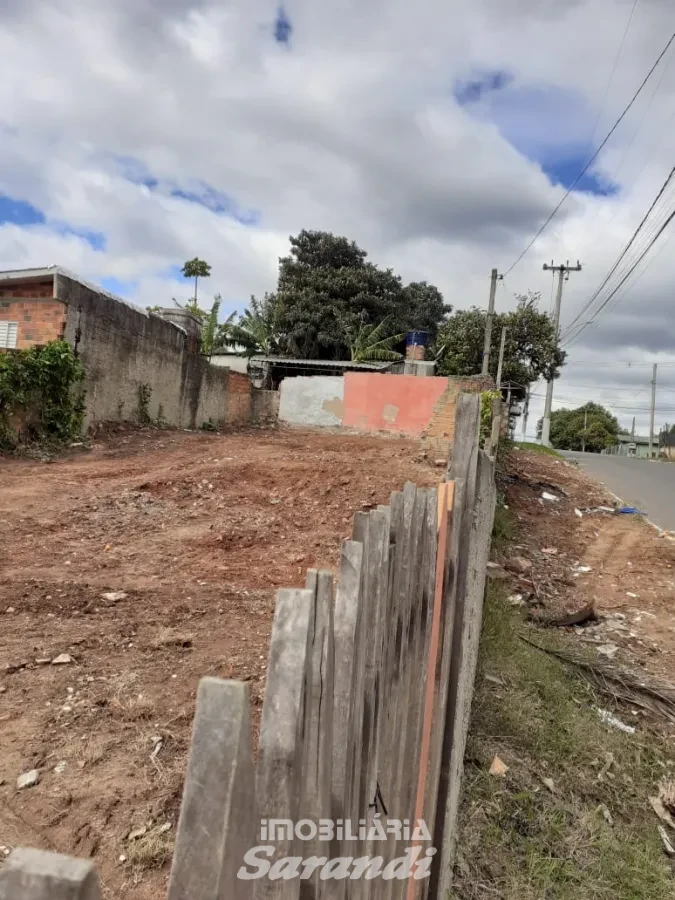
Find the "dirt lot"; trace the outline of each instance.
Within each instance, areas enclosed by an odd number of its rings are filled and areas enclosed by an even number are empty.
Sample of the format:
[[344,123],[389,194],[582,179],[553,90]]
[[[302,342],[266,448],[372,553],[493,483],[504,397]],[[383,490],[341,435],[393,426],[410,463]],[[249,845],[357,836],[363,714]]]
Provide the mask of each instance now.
[[[199,677],[213,675],[249,680],[256,711],[261,704],[275,588],[303,584],[306,567],[335,565],[341,538],[349,535],[354,512],[383,502],[408,479],[425,486],[438,482],[438,470],[413,460],[418,446],[407,441],[304,432],[250,432],[223,436],[174,432],[135,431],[115,433],[92,449],[49,464],[15,460],[0,462],[0,631],[0,846],[28,845],[96,858],[107,897],[158,900],[164,896]],[[17,791],[17,776],[36,767],[41,772],[39,785]],[[133,829],[148,830],[134,842],[126,839]],[[50,664],[63,653],[71,659],[65,665]]]
[[[579,610],[595,599],[600,623],[568,629],[578,640],[605,648],[600,653],[619,663],[636,663],[652,673],[672,681],[675,670],[675,541],[662,535],[639,516],[613,514],[596,508],[615,505],[612,496],[573,464],[539,453],[516,451],[509,457],[504,485],[506,501],[516,519],[516,544],[509,549],[509,555],[518,554],[533,565],[530,571],[513,577],[512,588],[533,616],[548,618]],[[544,492],[558,499],[544,499]]]

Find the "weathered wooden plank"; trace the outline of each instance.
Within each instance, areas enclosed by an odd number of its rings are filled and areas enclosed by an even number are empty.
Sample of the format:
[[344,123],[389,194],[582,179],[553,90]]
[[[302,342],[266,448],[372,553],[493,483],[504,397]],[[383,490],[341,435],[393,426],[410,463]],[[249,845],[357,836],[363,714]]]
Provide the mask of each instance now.
[[[435,690],[429,763],[424,805],[424,819],[434,838],[434,846],[437,846],[435,825],[440,794],[447,790],[447,780],[442,780],[442,761],[446,724],[448,720],[447,712],[450,674],[454,648],[455,618],[458,587],[461,575],[459,568],[460,549],[463,531],[462,527],[466,505],[464,480],[458,479],[454,484],[452,507],[448,512],[447,532],[444,555],[439,549],[436,564],[436,587],[442,595],[440,630],[440,643],[436,664]],[[426,897],[429,887],[429,879],[422,882],[422,895]]]
[[230,900],[251,900],[254,882],[236,878],[245,853],[255,845],[259,824],[256,810],[255,781],[250,734],[248,685],[238,682],[209,678],[202,679],[199,686],[193,732],[168,895],[169,900]]
[[494,476],[494,462],[482,451],[478,458],[475,498],[475,512],[471,522],[470,538],[460,552],[466,556],[466,576],[461,616],[455,626],[459,639],[455,642],[459,664],[451,671],[449,713],[446,732],[450,745],[448,768],[448,789],[443,809],[439,809],[438,823],[442,820],[442,833],[438,830],[437,844],[439,860],[437,872],[437,896],[448,896],[451,887],[464,752],[468,731],[479,645],[487,566],[494,515],[496,495]]
[[[322,571],[308,573],[307,584],[314,588],[314,613],[310,635],[311,679],[307,686],[308,705],[306,709],[307,756],[303,771],[304,782],[299,815],[301,819],[309,819],[318,825],[320,819],[333,819],[332,800],[333,711],[334,697],[334,622],[333,573]],[[303,857],[329,855],[329,846],[319,840],[318,836],[301,844]],[[300,897],[314,898],[319,896],[319,870],[312,874],[310,879],[301,881]]]
[[101,895],[98,881],[92,860],[82,860],[34,849],[21,848],[14,851],[7,860],[6,865],[0,873],[0,900],[100,900]]
[[[311,591],[300,589],[280,589],[278,593],[268,660],[268,676],[262,715],[257,774],[258,802],[261,820],[278,819],[298,822],[301,794],[302,764],[306,756],[305,689],[311,678],[310,626],[314,599]],[[261,878],[253,882],[255,900],[297,900],[300,884],[299,879],[275,880]],[[270,862],[295,854],[296,841],[292,831],[273,841],[275,850]]]
[[367,630],[368,615],[367,572],[369,545],[368,513],[360,512],[354,515],[353,530],[353,540],[362,546],[361,580],[359,591],[359,628],[356,633],[354,648],[353,703],[352,717],[353,725],[353,742],[348,751],[348,775],[347,780],[351,787],[351,794],[349,798],[347,817],[357,822],[362,813],[360,799],[363,728],[364,693],[367,647],[369,638]]
[[353,748],[355,727],[354,718],[357,672],[355,652],[361,627],[361,614],[360,594],[363,545],[355,541],[343,541],[334,616],[334,644],[335,664],[334,687],[334,729],[332,779],[332,792],[333,814],[335,818],[344,818],[349,815],[349,805],[351,794],[351,775],[348,764],[349,755]]
[[[477,456],[479,447],[480,415],[480,409],[481,399],[480,394],[461,393],[457,399],[454,440],[448,466],[448,480],[467,479],[473,477],[468,473],[475,472]],[[472,485],[467,485],[467,493]]]

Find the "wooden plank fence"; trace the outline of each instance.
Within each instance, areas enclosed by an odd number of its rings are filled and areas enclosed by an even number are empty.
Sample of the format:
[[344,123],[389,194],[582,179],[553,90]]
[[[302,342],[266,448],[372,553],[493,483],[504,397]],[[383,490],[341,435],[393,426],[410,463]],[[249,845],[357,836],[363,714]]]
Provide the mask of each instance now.
[[[462,769],[477,657],[486,569],[495,503],[494,462],[479,449],[480,397],[463,393],[458,400],[455,441],[447,481],[430,490],[408,485],[392,495],[389,505],[355,515],[352,539],[343,543],[336,588],[331,572],[309,570],[305,587],[279,590],[271,638],[257,762],[253,762],[247,685],[205,677],[200,686],[167,900],[444,900],[451,883]],[[92,863],[34,850],[16,850],[0,873],[0,900],[100,900],[100,890]],[[401,857],[409,871],[430,872],[425,878],[366,877]],[[426,823],[430,837],[413,831],[419,819]],[[265,877],[237,877],[257,870],[269,869]],[[255,847],[256,861],[243,860]]]

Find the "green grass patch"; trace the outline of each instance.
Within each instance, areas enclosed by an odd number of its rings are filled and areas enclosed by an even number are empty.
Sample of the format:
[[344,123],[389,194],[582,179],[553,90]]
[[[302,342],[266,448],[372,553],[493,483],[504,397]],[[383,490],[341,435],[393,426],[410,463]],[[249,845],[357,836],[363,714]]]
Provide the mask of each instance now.
[[516,518],[509,508],[505,507],[501,499],[498,499],[495,510],[495,513],[492,536],[492,549],[495,555],[501,555],[515,538],[516,528]]
[[[570,667],[521,641],[517,635],[524,627],[521,617],[505,601],[503,585],[491,582],[485,609],[480,658],[465,765],[465,782],[455,881],[451,897],[457,900],[569,900],[664,900],[675,897],[675,882],[657,832],[658,821],[648,802],[663,777],[671,777],[675,764],[672,749],[657,735],[640,728],[635,735],[627,735],[603,725],[594,707],[612,708],[624,721],[639,725],[640,720],[625,709],[617,710]],[[510,768],[505,778],[491,776],[488,771],[495,754]],[[553,790],[543,782],[551,778]]]
[[515,446],[521,449],[553,456],[559,458],[564,458],[556,450],[550,447],[532,442],[515,442]]

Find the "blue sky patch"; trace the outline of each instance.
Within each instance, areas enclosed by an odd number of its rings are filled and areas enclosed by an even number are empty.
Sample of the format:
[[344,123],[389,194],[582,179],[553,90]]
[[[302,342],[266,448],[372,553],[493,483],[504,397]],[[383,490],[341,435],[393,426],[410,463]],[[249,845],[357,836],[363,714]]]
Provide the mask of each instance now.
[[42,212],[27,201],[16,199],[0,193],[0,224],[10,223],[22,226],[27,226],[45,224],[46,218]]
[[131,280],[121,280],[114,277],[106,277],[101,279],[100,283],[104,290],[123,298],[127,298],[134,294],[138,286],[138,282]]
[[[504,138],[521,154],[539,165],[552,182],[569,189],[594,151],[590,142],[595,126],[596,114],[581,93],[551,85],[520,84],[506,72],[495,70],[477,78],[458,82],[455,88],[455,98],[473,117],[496,126]],[[602,196],[609,196],[617,193],[620,187],[596,172],[586,173],[574,189]]]
[[293,26],[283,6],[279,6],[273,28],[274,37],[277,43],[284,45],[289,45],[293,30]]

